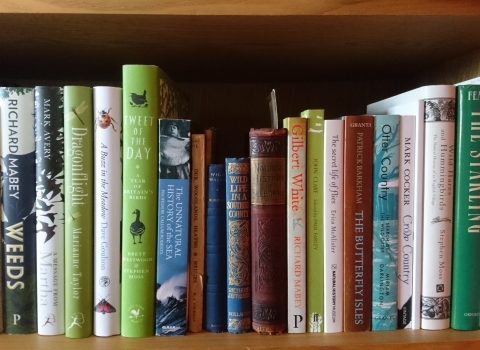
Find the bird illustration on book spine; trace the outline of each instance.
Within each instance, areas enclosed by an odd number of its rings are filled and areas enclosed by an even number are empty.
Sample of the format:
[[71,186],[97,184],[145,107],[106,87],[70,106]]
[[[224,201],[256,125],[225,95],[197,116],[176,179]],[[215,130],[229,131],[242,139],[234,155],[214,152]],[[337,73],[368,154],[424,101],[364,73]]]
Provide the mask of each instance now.
[[133,243],[136,244],[136,240],[135,237],[138,236],[139,238],[139,242],[137,243],[142,243],[141,240],[142,235],[145,231],[145,225],[140,220],[140,211],[139,209],[135,209],[133,213],[131,213],[136,215],[136,219],[135,220],[130,226],[130,232],[132,235],[133,239]]
[[132,107],[146,107],[148,106],[148,102],[146,97],[147,93],[146,89],[145,91],[144,89],[143,94],[131,93],[130,94],[131,101],[129,102]]

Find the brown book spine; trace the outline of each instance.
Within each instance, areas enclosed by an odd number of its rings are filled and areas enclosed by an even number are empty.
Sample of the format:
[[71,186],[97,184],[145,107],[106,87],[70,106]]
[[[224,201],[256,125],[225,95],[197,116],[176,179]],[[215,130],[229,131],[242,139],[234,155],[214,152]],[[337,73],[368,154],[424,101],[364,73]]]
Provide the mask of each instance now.
[[364,115],[360,116],[345,116],[344,159],[344,275],[344,331],[348,332],[361,331],[368,331],[371,325],[372,293],[372,194],[373,141],[374,121],[372,116]]
[[188,331],[193,332],[201,332],[203,319],[204,291],[203,278],[205,274],[205,228],[206,230],[205,213],[206,169],[205,156],[206,138],[205,134],[192,134],[191,138],[192,150],[191,194],[190,239],[189,266],[189,278],[187,303],[188,321]]
[[251,230],[252,238],[251,242],[252,252],[252,328],[260,334],[281,334],[286,330],[287,322],[287,253],[286,214],[286,173],[287,129],[251,129],[249,135],[251,166]]

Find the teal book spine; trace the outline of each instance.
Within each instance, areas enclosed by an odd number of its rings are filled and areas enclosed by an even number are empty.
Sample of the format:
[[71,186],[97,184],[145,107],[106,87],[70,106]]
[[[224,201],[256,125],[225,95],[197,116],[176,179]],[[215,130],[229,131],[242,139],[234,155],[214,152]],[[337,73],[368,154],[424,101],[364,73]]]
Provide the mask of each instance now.
[[4,331],[9,334],[25,334],[37,332],[36,281],[36,226],[35,203],[36,191],[35,166],[34,103],[34,88],[14,88],[6,87],[0,89],[1,158],[2,162],[2,239],[4,258],[3,270],[4,296]]
[[372,252],[373,256],[372,279],[372,331],[397,329],[397,266],[398,244],[398,199],[400,122],[400,115],[375,115],[374,120],[374,144],[373,167],[373,196],[372,200],[373,208],[372,214],[373,218],[373,243]]
[[455,174],[453,232],[452,298],[451,313],[451,327],[460,330],[473,330],[480,329],[480,298],[478,294],[480,290],[480,262],[479,258],[480,248],[480,163],[478,159],[480,155],[480,85],[464,85],[457,87],[457,118],[455,154]]

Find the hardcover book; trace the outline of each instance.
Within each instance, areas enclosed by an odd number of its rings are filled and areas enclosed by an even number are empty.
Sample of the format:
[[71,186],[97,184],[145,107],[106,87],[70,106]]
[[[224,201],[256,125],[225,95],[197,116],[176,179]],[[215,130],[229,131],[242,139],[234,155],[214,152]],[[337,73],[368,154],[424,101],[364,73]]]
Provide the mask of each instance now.
[[207,213],[206,238],[206,253],[205,270],[206,274],[205,293],[205,328],[212,332],[222,332],[227,330],[227,261],[226,255],[227,251],[226,234],[226,195],[225,164],[210,164],[208,168]]
[[399,179],[399,147],[400,115],[374,115],[373,177],[373,242],[372,295],[372,323],[371,327],[373,331],[397,329],[397,266],[398,244],[398,217],[399,195],[398,189]]
[[93,325],[93,207],[94,203],[93,190],[93,154],[94,136],[93,101],[92,88],[81,86],[64,86],[64,113],[65,191],[65,333],[68,338],[84,338],[92,335]]
[[37,292],[38,334],[43,335],[57,335],[65,333],[65,291],[64,266],[65,262],[64,221],[64,200],[65,196],[64,187],[64,121],[63,88],[59,87],[35,86],[35,129],[36,159],[36,224]]
[[204,286],[205,264],[205,236],[206,222],[205,218],[206,198],[206,162],[205,158],[206,154],[205,148],[206,137],[205,133],[191,134],[191,147],[192,159],[190,204],[191,208],[190,222],[189,259],[188,294],[187,301],[188,331],[193,332],[201,332],[203,322]]
[[155,321],[155,335],[184,335],[187,331],[187,279],[189,232],[191,157],[191,141],[190,137],[191,127],[190,120],[181,119],[177,120],[159,119],[159,150],[158,193],[158,237],[155,300],[156,304]]
[[323,207],[324,189],[323,185],[324,175],[324,158],[323,154],[324,150],[324,109],[312,110],[304,110],[300,115],[307,119],[307,124],[308,130],[307,135],[307,175],[306,179],[307,183],[306,188],[311,190],[308,191],[306,208],[307,218],[306,245],[307,267],[306,298],[307,332],[322,332],[324,329],[324,288],[325,284],[324,279],[324,249]]
[[425,153],[423,231],[423,254],[421,308],[422,312],[421,329],[445,329],[450,327],[451,297],[451,278],[452,234],[454,178],[455,134],[455,98],[425,99]]
[[25,334],[37,332],[37,317],[36,246],[35,188],[36,184],[35,175],[34,88],[17,88],[5,87],[0,89],[0,110],[2,174],[3,180],[2,187],[2,229],[4,285],[4,331],[9,334]]
[[[324,125],[324,169],[323,186],[325,195],[323,197],[323,217],[326,218],[323,222],[324,226],[324,274],[325,278],[324,295],[325,314],[324,321],[324,333],[335,333],[343,331],[343,319],[344,259],[343,214],[344,210],[343,206],[344,190],[343,186],[344,172],[344,167],[343,163],[344,155],[344,120],[336,119],[338,120],[325,120]],[[312,192],[310,190],[307,197],[309,198]],[[318,176],[314,172],[312,176]],[[307,140],[310,144],[311,139]]]
[[123,153],[122,236],[121,312],[121,335],[128,337],[145,337],[154,335],[155,300],[152,295],[155,290],[155,276],[157,232],[158,136],[158,119],[159,111],[158,107],[159,85],[158,67],[143,65],[124,65],[123,70]]
[[[283,119],[283,126],[288,130],[287,145],[287,262],[288,266],[287,275],[288,279],[287,290],[287,294],[288,302],[287,307],[288,317],[287,321],[288,329],[288,333],[305,333],[307,321],[306,312],[306,225],[306,203],[307,197],[306,192],[307,168],[306,164],[307,132],[307,119],[299,117],[291,117]],[[321,266],[316,267],[321,269]]]
[[372,302],[372,226],[372,193],[373,143],[374,121],[373,116],[368,115],[360,116],[345,116],[344,154],[349,156],[344,156],[344,331],[348,332],[355,331],[369,331],[371,324]]
[[412,197],[414,210],[414,215],[412,219],[412,235],[413,259],[411,277],[412,275],[411,319],[411,323],[404,328],[420,329],[421,325],[421,304],[423,247],[423,226],[424,220],[423,216],[424,200],[424,169],[426,169],[424,161],[425,149],[425,99],[436,98],[455,98],[455,89],[453,85],[430,85],[420,87],[392,97],[367,105],[367,113],[374,114],[388,114],[411,115],[415,115],[415,124],[411,126],[414,129],[416,146],[413,150],[414,175],[411,180],[414,184]]
[[226,158],[225,162],[226,180],[226,208],[227,279],[227,327],[229,332],[234,333],[244,333],[251,330],[252,313],[251,296],[251,242],[250,197],[251,193],[250,178],[250,159],[246,157],[242,158]]
[[260,129],[251,129],[249,135],[251,170],[251,226],[252,276],[252,328],[257,332],[263,334],[280,334],[286,331],[287,323],[287,253],[286,244],[287,240],[286,229],[286,169],[287,129],[262,128]]
[[477,144],[480,140],[480,85],[463,85],[457,87],[457,110],[455,150],[455,173],[453,231],[452,292],[451,328],[461,330],[472,330],[480,328],[480,299],[478,293],[480,289],[480,263],[478,259],[480,248],[480,217],[479,213],[480,205],[480,197],[476,191],[480,190],[480,174],[478,158],[480,154],[479,146]]
[[93,305],[94,315],[94,329],[93,333],[97,336],[110,336],[120,334],[120,273],[118,264],[120,260],[121,242],[121,219],[122,197],[121,193],[122,185],[121,144],[122,122],[122,89],[117,87],[101,86],[96,86],[93,91],[94,95],[95,130],[94,135],[94,185],[95,196],[94,205],[94,301]]
[[189,98],[169,76],[162,69],[158,68],[159,74],[159,100],[158,98],[159,106],[159,118],[164,119],[179,119],[186,118],[189,108]]

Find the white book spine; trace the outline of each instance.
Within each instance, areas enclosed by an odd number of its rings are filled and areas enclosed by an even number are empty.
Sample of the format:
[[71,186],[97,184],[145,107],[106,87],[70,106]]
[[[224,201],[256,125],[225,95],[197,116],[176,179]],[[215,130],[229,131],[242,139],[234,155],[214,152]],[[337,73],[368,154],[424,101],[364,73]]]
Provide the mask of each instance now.
[[323,205],[324,213],[324,270],[325,282],[324,286],[325,290],[324,297],[325,312],[324,329],[324,333],[334,333],[343,331],[343,259],[344,255],[343,248],[343,175],[344,171],[343,167],[344,147],[343,139],[344,131],[344,120],[325,120],[324,157],[324,201]]
[[94,334],[98,336],[110,336],[120,334],[120,275],[121,211],[122,204],[121,153],[122,101],[122,91],[120,87],[94,87],[94,108],[95,118],[94,151],[95,196],[94,207],[94,303]]
[[287,278],[288,276],[288,302],[287,306],[288,314],[288,333],[305,333],[307,321],[306,312],[306,191],[306,164],[307,118],[285,118],[284,125],[288,130],[287,195],[287,249],[288,253],[287,257],[288,267]]
[[413,285],[413,273],[414,267],[413,263],[414,249],[414,225],[415,211],[414,206],[415,180],[415,170],[414,157],[416,148],[415,125],[416,115],[402,115],[400,125],[400,145],[399,176],[399,220],[398,237],[399,241],[398,246],[398,282],[397,286],[398,316],[398,328],[412,328],[412,307]]
[[452,232],[453,206],[454,169],[455,129],[455,98],[448,99],[434,99],[425,101],[425,157],[424,180],[424,197],[423,252],[421,304],[421,328],[432,330],[449,328],[450,324]]

